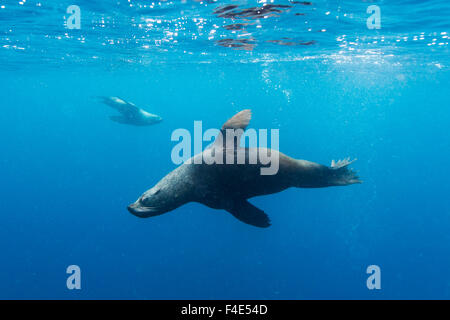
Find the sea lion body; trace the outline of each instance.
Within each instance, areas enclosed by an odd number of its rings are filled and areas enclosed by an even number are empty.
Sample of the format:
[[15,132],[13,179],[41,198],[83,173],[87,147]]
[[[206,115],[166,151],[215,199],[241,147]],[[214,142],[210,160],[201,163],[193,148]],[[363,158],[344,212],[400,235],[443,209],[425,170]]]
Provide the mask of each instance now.
[[[223,153],[234,153],[234,164],[188,164],[185,166],[190,166],[199,185],[207,187],[209,194],[205,197],[204,191],[200,194],[198,202],[206,204],[213,198],[227,198],[223,195],[227,195],[231,198],[248,198],[280,192],[290,187],[296,186],[300,186],[302,182],[306,185],[314,184],[319,185],[318,179],[310,181],[311,175],[311,171],[306,170],[302,177],[301,170],[301,166],[293,159],[280,152],[273,150],[261,148],[243,148],[239,150],[245,153],[245,164],[237,164],[237,150],[223,150]],[[261,168],[268,167],[261,163],[258,156],[261,153],[278,153],[279,161],[279,168],[277,173],[273,175],[261,175]],[[252,154],[256,155],[257,164],[249,164]],[[202,153],[201,157],[208,157],[209,149]],[[214,207],[215,199],[212,205],[208,206]],[[191,162],[195,162],[194,158]]]
[[117,116],[110,116],[111,120],[119,123],[137,126],[146,126],[155,124],[161,122],[162,118],[158,115],[152,114],[138,107],[134,104],[118,97],[100,97],[101,101],[102,102],[118,111],[121,114]]
[[[215,209],[224,209],[243,222],[259,227],[270,227],[270,220],[265,213],[248,202],[248,198],[276,193],[291,187],[312,188],[346,185],[360,182],[355,173],[346,167],[352,162],[346,160],[340,161],[329,167],[305,160],[297,160],[275,150],[260,148],[243,148],[239,147],[227,148],[221,143],[216,142],[212,147],[193,157],[161,179],[155,186],[147,191],[133,204],[128,207],[129,211],[138,217],[148,217],[158,215],[172,210],[188,202],[198,202]],[[261,174],[261,169],[268,167],[261,160],[261,155],[269,155],[278,160],[278,170],[276,174],[268,175]],[[251,115],[247,115],[248,121],[230,126],[234,128],[245,128]],[[220,163],[207,163],[213,156],[224,161]],[[233,163],[225,162],[227,157],[234,159]],[[242,163],[238,164],[238,156],[246,160]],[[229,123],[234,117],[226,123],[222,129],[230,127]]]

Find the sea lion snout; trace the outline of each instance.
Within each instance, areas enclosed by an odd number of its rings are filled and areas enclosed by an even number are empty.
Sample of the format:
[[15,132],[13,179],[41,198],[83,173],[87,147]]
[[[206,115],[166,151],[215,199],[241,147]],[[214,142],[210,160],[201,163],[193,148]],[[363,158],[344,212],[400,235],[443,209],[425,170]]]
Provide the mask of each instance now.
[[143,217],[142,212],[142,210],[140,210],[140,205],[138,203],[139,200],[134,203],[130,205],[127,207],[128,211],[134,215],[139,217]]
[[128,211],[134,215],[141,218],[144,218],[152,216],[151,212],[152,212],[151,208],[148,208],[142,205],[141,198],[139,198],[136,202],[132,204],[127,207]]
[[161,210],[157,207],[150,206],[146,206],[143,201],[142,197],[132,204],[127,207],[128,211],[134,215],[141,218],[145,218],[154,216],[159,215],[167,211],[165,210]]

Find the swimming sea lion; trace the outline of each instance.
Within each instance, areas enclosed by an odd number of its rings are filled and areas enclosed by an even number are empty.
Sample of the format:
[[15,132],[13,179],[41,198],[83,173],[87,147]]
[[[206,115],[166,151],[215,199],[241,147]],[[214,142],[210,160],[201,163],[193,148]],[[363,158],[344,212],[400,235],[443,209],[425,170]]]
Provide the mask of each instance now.
[[[330,167],[304,160],[297,160],[289,157],[275,150],[260,148],[241,148],[238,143],[233,143],[231,148],[222,142],[226,130],[241,131],[237,136],[237,142],[251,119],[251,110],[243,110],[226,122],[211,147],[198,154],[168,174],[153,187],[147,191],[134,203],[127,207],[132,214],[143,218],[163,214],[189,202],[198,202],[215,209],[224,209],[243,222],[255,226],[264,228],[270,226],[269,216],[246,200],[252,197],[275,193],[291,187],[312,188],[349,185],[361,182],[355,172],[347,167],[353,162],[348,159],[335,162],[333,160]],[[278,157],[279,165],[278,173],[271,175],[262,175],[260,169],[266,166],[260,162],[260,156],[263,152]],[[208,164],[204,161],[198,161],[200,157],[207,160],[213,157],[224,158],[231,155],[235,160],[239,156],[245,155],[245,164],[225,164]],[[250,164],[250,159],[257,156],[258,161],[254,164]]]
[[162,119],[159,115],[152,114],[138,107],[134,104],[117,97],[100,97],[101,101],[115,109],[122,114],[119,116],[110,116],[110,120],[123,124],[128,124],[138,126],[145,126],[154,124],[162,121]]

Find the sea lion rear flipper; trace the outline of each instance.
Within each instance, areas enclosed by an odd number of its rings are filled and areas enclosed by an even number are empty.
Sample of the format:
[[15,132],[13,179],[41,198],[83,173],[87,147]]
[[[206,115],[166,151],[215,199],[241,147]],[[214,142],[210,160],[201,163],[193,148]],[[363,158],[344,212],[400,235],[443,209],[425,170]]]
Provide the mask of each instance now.
[[266,213],[253,205],[246,200],[240,200],[234,202],[233,207],[226,210],[229,212],[236,218],[241,221],[247,224],[262,228],[266,228],[271,225],[270,220]]
[[251,109],[246,109],[239,112],[223,124],[222,129],[221,127],[220,133],[216,138],[212,147],[226,148],[223,142],[227,136],[226,134],[227,130],[234,130],[234,137],[236,142],[230,141],[228,148],[230,144],[234,145],[233,149],[239,147],[241,137],[249,123],[251,119]]
[[331,185],[339,185],[343,186],[353,184],[357,184],[362,183],[358,176],[356,172],[348,167],[351,164],[357,160],[355,159],[351,161],[349,157],[345,159],[336,161],[332,160],[330,169],[329,178],[328,178]]

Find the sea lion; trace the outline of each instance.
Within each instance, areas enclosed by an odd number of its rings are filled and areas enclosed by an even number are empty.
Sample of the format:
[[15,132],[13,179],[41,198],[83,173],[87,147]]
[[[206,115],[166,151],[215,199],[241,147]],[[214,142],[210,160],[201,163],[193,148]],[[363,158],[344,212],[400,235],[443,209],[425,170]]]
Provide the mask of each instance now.
[[[264,228],[270,226],[269,217],[261,210],[250,203],[247,199],[257,196],[277,193],[290,187],[307,188],[314,188],[334,186],[344,186],[361,182],[355,172],[347,167],[353,162],[348,159],[336,162],[333,160],[330,167],[304,160],[297,160],[289,157],[278,151],[264,148],[241,148],[238,142],[251,118],[251,110],[243,110],[235,115],[224,124],[214,143],[208,148],[193,157],[167,175],[152,188],[147,191],[134,203],[127,207],[132,214],[143,218],[163,214],[189,202],[198,202],[215,209],[224,209],[243,222],[258,227]],[[273,175],[262,175],[260,169],[264,166],[259,159],[261,153],[267,153],[278,156],[279,168],[277,173]],[[208,164],[203,161],[195,161],[200,157],[207,159],[213,156],[225,157],[229,155],[236,158],[240,155],[245,155],[245,164],[217,164]],[[229,130],[240,131],[231,148],[224,141],[225,131]],[[249,159],[257,155],[258,162],[251,165]]]
[[122,114],[119,116],[110,116],[109,118],[113,121],[123,124],[126,124],[138,126],[143,126],[152,125],[162,121],[162,119],[159,115],[152,114],[138,107],[134,104],[130,102],[124,100],[118,97],[99,97],[103,103],[104,103],[115,109]]

